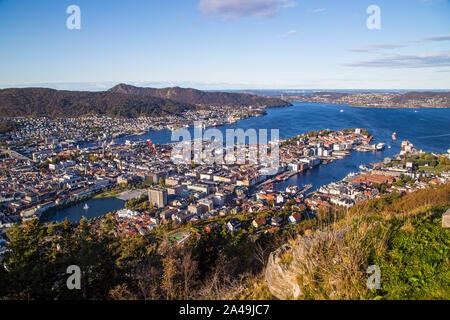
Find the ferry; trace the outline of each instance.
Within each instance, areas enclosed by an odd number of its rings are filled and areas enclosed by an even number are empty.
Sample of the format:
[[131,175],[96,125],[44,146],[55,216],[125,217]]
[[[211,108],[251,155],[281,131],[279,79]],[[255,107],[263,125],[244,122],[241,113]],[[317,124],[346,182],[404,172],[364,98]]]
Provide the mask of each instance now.
[[384,149],[386,144],[384,143],[378,143],[376,146],[376,150],[379,151],[383,150]]
[[392,135],[392,140],[394,141],[398,140],[396,138],[396,133],[395,131]]
[[363,171],[367,171],[369,168],[366,166],[361,164],[359,167],[360,170]]

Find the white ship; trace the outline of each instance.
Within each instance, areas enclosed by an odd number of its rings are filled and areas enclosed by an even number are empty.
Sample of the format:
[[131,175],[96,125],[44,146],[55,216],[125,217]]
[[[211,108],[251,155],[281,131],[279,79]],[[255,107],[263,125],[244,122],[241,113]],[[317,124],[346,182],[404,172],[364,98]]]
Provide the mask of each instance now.
[[83,210],[88,210],[89,208],[89,207],[86,203],[83,208]]
[[378,143],[376,146],[376,150],[380,151],[384,149],[386,145],[385,143]]
[[366,171],[370,169],[366,166],[361,164],[359,167],[359,169],[362,171]]

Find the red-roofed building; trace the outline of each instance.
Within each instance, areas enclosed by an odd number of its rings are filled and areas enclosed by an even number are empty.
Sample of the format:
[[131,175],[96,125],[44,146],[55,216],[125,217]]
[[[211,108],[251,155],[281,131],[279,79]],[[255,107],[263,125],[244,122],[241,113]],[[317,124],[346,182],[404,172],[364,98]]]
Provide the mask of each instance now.
[[252,223],[252,224],[255,228],[259,228],[265,225],[266,223],[266,219],[263,217],[259,217],[255,219]]

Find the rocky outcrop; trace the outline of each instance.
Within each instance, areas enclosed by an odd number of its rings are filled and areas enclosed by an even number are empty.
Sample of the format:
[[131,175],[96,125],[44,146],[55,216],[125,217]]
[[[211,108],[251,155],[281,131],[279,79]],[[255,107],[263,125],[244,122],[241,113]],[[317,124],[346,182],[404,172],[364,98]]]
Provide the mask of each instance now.
[[445,228],[450,228],[450,209],[449,209],[443,214],[442,219],[442,227]]
[[[299,281],[308,281],[306,270],[312,267],[313,261],[309,259],[310,253],[320,247],[326,250],[326,247],[331,245],[342,238],[347,229],[341,229],[336,231],[322,232],[318,232],[310,236],[299,239],[293,248],[287,245],[280,248],[270,254],[266,270],[265,276],[270,292],[276,297],[283,300],[290,299],[298,299],[303,293]],[[291,255],[290,260],[285,257]]]

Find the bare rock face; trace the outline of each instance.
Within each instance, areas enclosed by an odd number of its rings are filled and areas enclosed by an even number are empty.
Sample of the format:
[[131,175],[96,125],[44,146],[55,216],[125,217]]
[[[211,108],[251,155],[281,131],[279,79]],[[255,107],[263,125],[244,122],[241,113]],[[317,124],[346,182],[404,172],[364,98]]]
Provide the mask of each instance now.
[[280,258],[287,252],[292,252],[292,248],[286,245],[278,249],[270,254],[266,270],[265,277],[272,294],[278,298],[283,300],[298,297],[301,293],[297,280],[296,269],[292,265],[292,263],[285,264],[280,262]]
[[450,209],[449,209],[443,214],[442,219],[442,227],[445,228],[450,228]]
[[[303,278],[303,281],[309,281],[305,276],[305,272],[313,262],[308,258],[309,254],[319,246],[323,246],[335,241],[339,241],[345,233],[346,229],[342,229],[337,231],[322,232],[318,232],[310,236],[304,237],[298,240],[294,248],[286,245],[271,253],[268,260],[265,276],[270,292],[276,297],[282,300],[293,299],[298,299],[303,293],[299,284],[300,278]],[[290,262],[285,263],[280,259],[287,253],[293,254]]]

